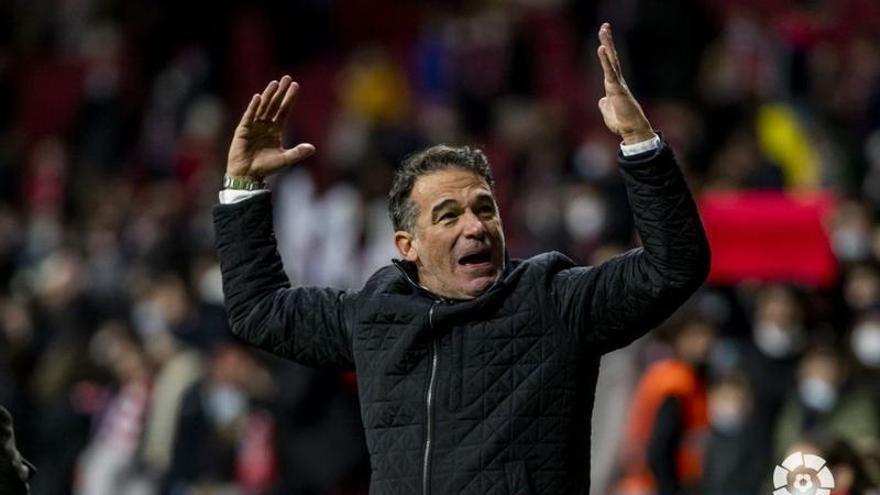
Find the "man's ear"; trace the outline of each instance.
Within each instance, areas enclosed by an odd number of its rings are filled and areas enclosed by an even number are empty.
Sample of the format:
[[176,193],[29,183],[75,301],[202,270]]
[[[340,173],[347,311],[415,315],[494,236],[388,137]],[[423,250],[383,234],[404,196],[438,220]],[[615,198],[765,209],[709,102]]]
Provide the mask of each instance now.
[[411,262],[415,262],[418,258],[418,243],[412,234],[406,231],[399,230],[394,233],[394,242],[402,258]]

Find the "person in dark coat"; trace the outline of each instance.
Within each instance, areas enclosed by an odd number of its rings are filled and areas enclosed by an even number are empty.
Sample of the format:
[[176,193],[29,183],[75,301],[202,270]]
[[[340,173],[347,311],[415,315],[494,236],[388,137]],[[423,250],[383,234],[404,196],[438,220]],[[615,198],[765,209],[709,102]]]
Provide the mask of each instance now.
[[703,470],[702,489],[700,493],[704,495],[734,495],[760,493],[762,484],[771,468],[764,464],[762,452],[768,449],[761,436],[757,434],[754,413],[754,398],[750,382],[746,376],[735,373],[718,378],[711,386],[708,396],[708,408],[711,431],[706,442]]
[[568,494],[589,492],[590,420],[601,355],[629,344],[663,321],[702,284],[708,273],[710,250],[695,204],[671,150],[654,131],[623,79],[608,24],[600,28],[598,55],[604,74],[605,95],[598,103],[607,127],[623,139],[619,161],[642,246],[596,266],[578,266],[561,253],[549,252],[522,261],[508,257],[488,162],[483,152],[468,147],[434,146],[407,158],[395,175],[389,207],[401,259],[377,271],[359,291],[290,286],[277,251],[270,194],[262,178],[313,154],[315,147],[305,143],[284,150],[281,139],[283,125],[298,87],[288,76],[270,83],[262,94],[254,95],[233,136],[221,198],[213,213],[226,305],[233,333],[246,342],[280,356],[311,366],[355,370],[371,465],[370,494]]
[[12,417],[4,407],[0,406],[0,494],[7,495],[26,495],[30,493],[28,484],[28,480],[35,470],[33,466],[21,456],[15,444],[15,438]]

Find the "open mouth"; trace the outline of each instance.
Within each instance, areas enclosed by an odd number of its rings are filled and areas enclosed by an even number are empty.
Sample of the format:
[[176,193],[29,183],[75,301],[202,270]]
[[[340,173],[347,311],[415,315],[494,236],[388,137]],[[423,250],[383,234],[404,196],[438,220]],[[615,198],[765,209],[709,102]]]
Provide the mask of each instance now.
[[487,264],[491,262],[491,255],[490,251],[486,250],[466,255],[459,259],[459,264],[465,266],[471,266]]

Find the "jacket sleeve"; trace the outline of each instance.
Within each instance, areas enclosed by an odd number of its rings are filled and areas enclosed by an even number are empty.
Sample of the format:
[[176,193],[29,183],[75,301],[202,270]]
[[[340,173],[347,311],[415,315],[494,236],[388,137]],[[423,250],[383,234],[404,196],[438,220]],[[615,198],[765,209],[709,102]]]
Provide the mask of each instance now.
[[215,205],[214,210],[215,241],[220,263],[226,307],[232,331],[236,336],[248,343],[279,356],[311,366],[351,369],[353,365],[351,345],[351,314],[353,293],[327,288],[291,287],[278,252],[273,226],[273,215],[270,194],[262,194],[238,203]]
[[629,344],[666,319],[703,283],[708,274],[710,261],[709,247],[695,203],[671,150],[665,144],[658,150],[631,158],[620,158],[620,166],[633,212],[636,229],[643,245],[594,267],[574,267],[559,271],[552,280],[552,289],[557,306],[565,321],[587,346],[601,353],[608,352]]

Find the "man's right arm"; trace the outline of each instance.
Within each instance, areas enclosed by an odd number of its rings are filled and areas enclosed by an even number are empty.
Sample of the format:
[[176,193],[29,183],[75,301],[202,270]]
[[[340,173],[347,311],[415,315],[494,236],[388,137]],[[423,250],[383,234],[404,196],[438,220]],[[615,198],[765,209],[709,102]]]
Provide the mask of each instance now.
[[220,261],[227,312],[233,333],[248,343],[282,357],[313,366],[323,366],[347,369],[353,367],[351,347],[351,328],[348,313],[351,294],[340,290],[325,288],[292,288],[286,275],[277,248],[272,221],[271,194],[264,193],[236,203],[216,205],[213,210],[217,250]]
[[234,133],[228,155],[224,190],[220,194],[221,204],[214,208],[215,241],[220,261],[227,311],[233,332],[247,342],[277,355],[309,365],[353,368],[350,319],[347,315],[351,296],[343,291],[317,288],[292,288],[283,269],[274,234],[271,198],[263,183],[264,178],[313,154],[316,149],[311,144],[303,143],[289,149],[283,148],[282,137],[284,124],[299,86],[286,75],[280,81],[272,81],[261,94],[254,94]]

